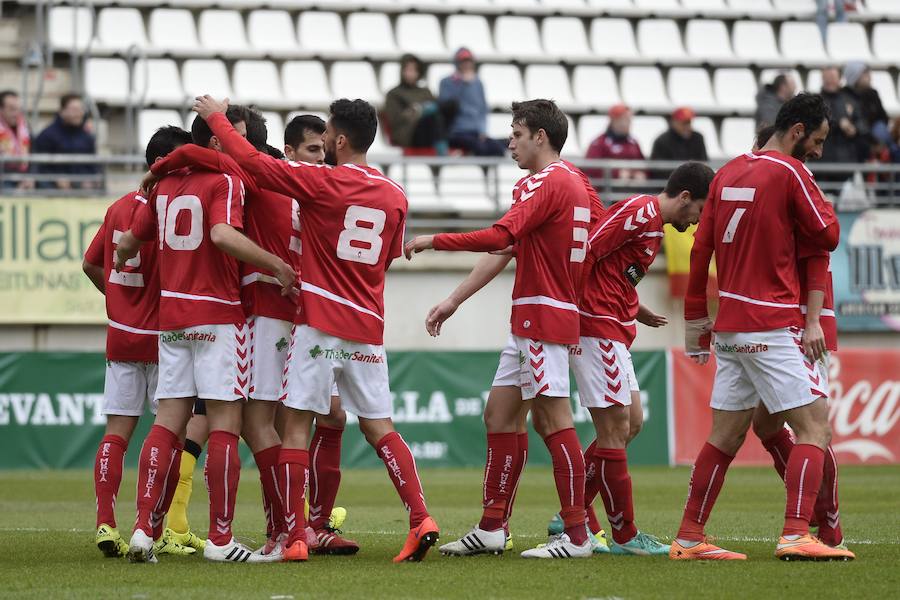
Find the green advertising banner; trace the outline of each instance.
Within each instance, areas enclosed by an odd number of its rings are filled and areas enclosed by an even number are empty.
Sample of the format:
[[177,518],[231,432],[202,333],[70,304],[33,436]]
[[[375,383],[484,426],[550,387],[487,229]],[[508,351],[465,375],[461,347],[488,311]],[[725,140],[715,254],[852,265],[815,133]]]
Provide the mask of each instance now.
[[[102,415],[103,397],[104,357],[94,353],[0,353],[0,469],[39,468],[90,468],[106,421]],[[391,385],[394,395],[394,419],[398,429],[412,449],[420,466],[482,466],[485,454],[485,438],[482,414],[498,359],[499,352],[395,352],[388,355]],[[632,464],[668,464],[667,365],[665,352],[634,352],[634,365],[639,382],[646,421],[642,432],[628,450]],[[343,444],[343,464],[348,467],[380,467],[382,463],[358,431],[355,420],[350,414]],[[576,426],[584,444],[593,439],[593,427],[588,413],[577,404],[577,396],[573,398]],[[153,419],[143,417],[129,448],[126,464],[135,465],[143,438]],[[549,457],[540,438],[532,432],[530,463],[549,464]],[[251,460],[246,446],[241,457],[247,465]]]

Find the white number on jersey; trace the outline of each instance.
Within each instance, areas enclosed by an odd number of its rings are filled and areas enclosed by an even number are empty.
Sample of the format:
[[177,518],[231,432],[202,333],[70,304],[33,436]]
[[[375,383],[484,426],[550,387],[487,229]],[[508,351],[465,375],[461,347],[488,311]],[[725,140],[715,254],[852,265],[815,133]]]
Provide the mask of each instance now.
[[[157,208],[159,228],[160,249],[164,241],[172,250],[180,250],[189,251],[197,249],[203,241],[203,211],[200,199],[193,195],[185,195],[174,198],[171,203],[167,205],[168,196],[161,195],[157,197]],[[176,225],[179,214],[187,210],[190,214],[190,228],[187,234],[176,234]]]
[[746,208],[737,208],[733,214],[726,228],[723,236],[722,243],[729,244],[733,242],[735,235],[741,219],[747,210]]
[[[573,218],[575,222],[573,229],[573,241],[580,245],[571,249],[570,254],[570,262],[580,263],[584,262],[586,255],[588,236],[588,230],[587,226],[590,222],[590,209],[582,207],[575,207]],[[584,227],[579,225],[583,223]]]
[[299,212],[300,209],[298,201],[292,198],[291,210],[292,224],[292,233],[289,244],[289,250],[301,255],[302,255],[301,228]]
[[[118,272],[113,269],[110,273],[108,281],[111,283],[131,287],[144,287],[144,281],[143,274],[138,272]],[[141,263],[140,252],[137,252],[136,256],[126,261],[125,266],[135,269],[140,268]],[[114,229],[112,237],[113,244],[117,245],[124,232]],[[116,260],[115,251],[113,253],[113,263]]]
[[337,255],[340,259],[371,265],[377,264],[383,245],[383,241],[380,236],[384,229],[386,221],[386,213],[382,210],[353,205],[349,207],[345,214],[344,225],[345,229],[340,234],[337,246]]

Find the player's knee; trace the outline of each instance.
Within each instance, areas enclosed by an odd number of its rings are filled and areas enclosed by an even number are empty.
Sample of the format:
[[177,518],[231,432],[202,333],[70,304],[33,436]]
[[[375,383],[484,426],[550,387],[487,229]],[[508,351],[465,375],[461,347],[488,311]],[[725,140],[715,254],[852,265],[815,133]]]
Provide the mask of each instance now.
[[347,416],[345,411],[339,407],[333,407],[327,416],[318,418],[322,424],[333,429],[338,429],[342,430],[346,427]]

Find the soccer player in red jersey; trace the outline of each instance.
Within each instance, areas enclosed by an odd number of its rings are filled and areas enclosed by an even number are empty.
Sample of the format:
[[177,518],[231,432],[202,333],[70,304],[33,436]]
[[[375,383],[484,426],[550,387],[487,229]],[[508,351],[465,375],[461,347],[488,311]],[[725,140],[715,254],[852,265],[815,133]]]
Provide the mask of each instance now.
[[376,134],[377,122],[375,108],[363,101],[342,99],[332,103],[325,133],[326,165],[280,161],[257,151],[230,126],[222,113],[227,105],[206,96],[198,98],[194,108],[206,120],[227,151],[262,187],[298,199],[301,205],[302,274],[301,303],[289,347],[282,399],[288,409],[279,465],[283,475],[283,495],[289,539],[283,554],[284,560],[303,561],[309,557],[305,537],[304,494],[309,475],[309,432],[314,416],[330,413],[332,385],[337,383],[343,408],[358,415],[361,430],[382,459],[410,517],[410,531],[402,550],[393,561],[421,560],[440,536],[437,525],[428,513],[412,453],[392,425],[392,404],[383,342],[385,273],[393,259],[402,254],[407,201],[402,188],[366,163],[366,153]]
[[[805,356],[811,353],[808,335],[801,336],[800,295],[797,264],[797,235],[803,235],[817,250],[832,251],[839,242],[839,226],[833,211],[803,163],[807,157],[819,157],[828,132],[828,109],[820,95],[802,94],[786,102],[776,118],[776,132],[760,152],[739,156],[720,169],[713,182],[693,244],[688,294],[685,301],[686,349],[702,365],[708,360],[710,330],[715,331],[717,370],[711,401],[713,429],[695,463],[682,523],[669,555],[674,559],[725,560],[746,559],[746,555],[722,549],[706,541],[704,527],[724,481],[725,473],[749,429],[756,404],[761,399],[768,413],[781,413],[798,437],[786,465],[785,484],[787,493],[784,528],[775,553],[781,559],[850,559],[853,553],[829,547],[809,534],[809,523],[823,476],[824,452],[829,440],[827,394],[814,363]],[[714,327],[707,314],[706,289],[709,259],[715,251],[721,304]]]
[[[156,248],[150,245],[126,263],[121,271],[113,270],[113,261],[117,242],[130,225],[137,208],[148,201],[139,192],[131,192],[111,205],[84,256],[83,270],[98,290],[104,294],[108,319],[106,350],[106,367],[103,413],[106,417],[106,428],[95,458],[94,483],[97,505],[96,544],[107,557],[119,557],[127,554],[128,546],[116,529],[115,506],[123,471],[124,459],[128,444],[147,402],[156,413],[155,395],[158,372],[157,364],[159,283]],[[145,155],[148,166],[180,146],[191,142],[191,134],[177,127],[162,127],[154,133],[147,146]]]
[[[156,421],[143,445],[138,476],[138,513],[128,555],[135,562],[154,561],[151,534],[154,526],[163,519],[167,502],[167,481],[171,473],[178,470],[181,436],[190,417],[195,397],[205,400],[210,430],[205,473],[210,499],[210,526],[203,556],[212,561],[257,562],[268,560],[235,541],[231,529],[240,470],[238,439],[241,427],[242,404],[249,381],[249,338],[240,298],[238,260],[256,265],[275,274],[285,294],[297,283],[297,273],[289,264],[250,241],[242,234],[244,183],[232,174],[185,170],[163,178],[146,205],[136,213],[131,230],[122,236],[117,250],[116,269],[136,254],[144,240],[156,240],[159,251],[160,295],[159,381],[156,396],[160,400]],[[219,142],[202,119],[195,119],[191,130],[195,144],[218,148]],[[232,107],[229,119],[245,131],[246,109]]]
[[517,185],[518,194],[509,212],[490,228],[470,233],[419,236],[406,245],[407,257],[427,249],[458,251],[499,251],[513,244],[517,263],[509,343],[501,356],[488,403],[494,414],[484,416],[488,429],[488,455],[484,487],[484,511],[480,523],[459,541],[442,546],[441,551],[448,554],[501,553],[507,544],[503,524],[512,491],[509,481],[518,447],[517,432],[523,400],[535,399],[532,408],[552,458],[565,532],[545,546],[524,552],[523,557],[546,558],[590,557],[593,549],[585,528],[583,454],[574,426],[569,397],[568,346],[578,342],[579,324],[576,289],[584,261],[591,214],[591,202],[580,175],[558,160],[567,135],[567,118],[551,100],[534,100],[513,104],[512,135],[509,146],[518,165],[532,173]]
[[578,385],[580,402],[591,414],[597,437],[584,456],[591,476],[586,482],[585,504],[592,531],[600,529],[591,506],[596,495],[600,494],[610,523],[613,542],[610,548],[613,554],[654,555],[668,554],[669,546],[638,530],[634,522],[631,478],[628,472],[626,449],[643,422],[638,384],[629,349],[636,334],[636,324],[640,307],[636,286],[642,279],[657,255],[662,241],[664,224],[669,223],[681,232],[698,222],[714,173],[707,165],[689,161],[673,171],[663,192],[657,196],[638,195],[613,206],[588,239],[589,248],[579,305],[581,318],[579,344],[570,348],[570,364]]

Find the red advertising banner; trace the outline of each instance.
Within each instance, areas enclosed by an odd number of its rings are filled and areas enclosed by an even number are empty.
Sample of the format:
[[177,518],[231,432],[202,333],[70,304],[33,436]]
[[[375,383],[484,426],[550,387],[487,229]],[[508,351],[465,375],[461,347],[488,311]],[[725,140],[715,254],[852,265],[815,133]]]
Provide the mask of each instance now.
[[[900,350],[876,349],[845,349],[831,356],[829,372],[830,420],[832,428],[832,446],[840,463],[848,464],[900,463]],[[704,366],[698,366],[679,350],[672,350],[674,448],[673,459],[676,464],[692,464],[708,436],[711,425],[711,411],[709,404],[715,373],[715,359]],[[735,464],[752,465],[769,464],[772,460],[753,434],[749,431],[745,444],[737,456]]]

